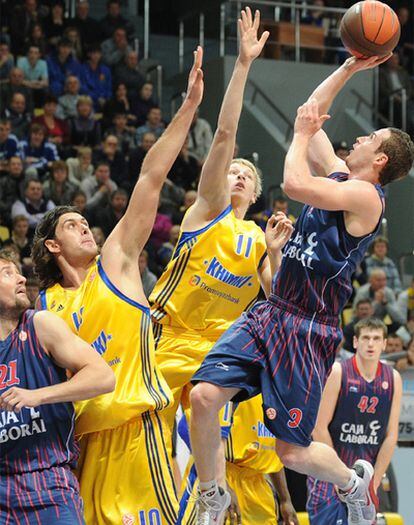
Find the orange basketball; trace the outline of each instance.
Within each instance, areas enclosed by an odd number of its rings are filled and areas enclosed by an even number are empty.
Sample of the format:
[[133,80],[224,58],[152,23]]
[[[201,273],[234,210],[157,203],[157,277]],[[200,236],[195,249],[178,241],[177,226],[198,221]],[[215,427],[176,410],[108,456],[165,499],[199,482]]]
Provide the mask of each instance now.
[[393,50],[396,46],[400,37],[400,24],[397,16],[390,6],[376,0],[365,0],[355,4],[347,10],[342,19],[340,29],[341,38],[344,45],[350,53],[357,57],[384,56]]

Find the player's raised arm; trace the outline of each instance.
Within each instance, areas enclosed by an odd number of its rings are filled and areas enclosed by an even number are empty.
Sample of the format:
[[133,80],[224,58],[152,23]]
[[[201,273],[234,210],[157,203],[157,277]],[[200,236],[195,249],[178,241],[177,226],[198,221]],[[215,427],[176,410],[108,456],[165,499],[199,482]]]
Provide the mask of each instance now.
[[147,154],[143,163],[140,175],[132,194],[131,199],[125,214],[107,240],[102,249],[102,256],[106,271],[112,273],[123,264],[119,256],[123,256],[137,265],[138,256],[147,241],[153,226],[158,206],[160,192],[170,169],[178,154],[187,136],[194,114],[202,99],[204,86],[202,67],[202,48],[198,47],[194,55],[194,63],[189,78],[186,98],[166,130]]
[[244,90],[250,67],[253,61],[261,52],[269,34],[268,32],[264,32],[259,40],[257,34],[260,23],[260,14],[257,10],[253,18],[250,8],[242,11],[238,24],[240,39],[240,48],[233,72],[223,100],[218,120],[218,124],[209,153],[203,166],[198,191],[197,200],[186,219],[188,223],[209,220],[214,217],[230,204],[230,196],[227,175],[233,155],[238,124],[242,107]]
[[115,378],[111,369],[99,354],[87,343],[73,333],[62,319],[47,310],[35,314],[34,323],[36,334],[42,346],[59,367],[69,370],[73,374],[70,380],[34,390],[30,390],[17,387],[12,387],[0,396],[0,408],[18,412],[23,407],[34,407],[45,404],[82,400],[89,399],[102,394],[110,392],[115,388]]

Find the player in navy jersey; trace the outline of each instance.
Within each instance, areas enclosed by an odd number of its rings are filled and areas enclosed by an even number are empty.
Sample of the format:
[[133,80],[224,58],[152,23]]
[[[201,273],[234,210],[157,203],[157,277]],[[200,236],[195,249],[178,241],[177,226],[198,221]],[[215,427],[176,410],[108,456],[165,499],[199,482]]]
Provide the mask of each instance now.
[[[402,391],[402,382],[399,373],[387,365],[380,362],[380,356],[386,346],[387,329],[383,322],[373,317],[358,322],[355,328],[354,346],[357,355],[341,363],[335,363],[324,388],[316,426],[313,435],[314,439],[334,448],[343,462],[350,467],[359,457],[374,465],[373,487],[376,491],[390,463],[398,438],[398,428]],[[333,485],[309,477],[307,508],[311,525],[346,525],[348,521],[346,507],[341,501]]]
[[[86,343],[71,332],[65,322],[50,312],[37,312],[27,309],[30,304],[25,287],[25,280],[10,257],[0,251],[0,525],[51,525],[57,523],[65,525],[83,524],[84,520],[78,483],[71,470],[76,466],[78,448],[74,438],[74,411],[71,401],[82,400],[112,391],[115,384],[113,372],[101,357]],[[67,381],[66,370],[73,376]]]
[[407,134],[393,128],[381,129],[368,136],[359,137],[345,162],[338,158],[322,127],[333,99],[355,72],[374,67],[386,59],[375,57],[364,60],[351,57],[315,89],[308,102],[299,108],[294,128],[294,137],[285,160],[284,189],[289,197],[305,204],[295,226],[295,231],[284,248],[282,264],[273,279],[272,293],[266,302],[259,303],[241,317],[221,338],[207,357],[193,379],[197,383],[191,394],[192,409],[191,432],[192,449],[202,489],[199,499],[198,525],[219,523],[228,499],[223,489],[217,486],[214,459],[219,448],[220,434],[217,413],[228,400],[241,401],[262,392],[265,424],[277,439],[277,454],[288,468],[337,485],[349,509],[349,524],[354,525],[371,525],[375,519],[375,497],[372,486],[373,468],[366,460],[358,460],[351,469],[343,463],[332,448],[311,439],[326,378],[332,366],[336,350],[342,339],[339,316],[351,293],[351,277],[378,231],[384,211],[383,186],[408,174],[414,159],[414,145]]

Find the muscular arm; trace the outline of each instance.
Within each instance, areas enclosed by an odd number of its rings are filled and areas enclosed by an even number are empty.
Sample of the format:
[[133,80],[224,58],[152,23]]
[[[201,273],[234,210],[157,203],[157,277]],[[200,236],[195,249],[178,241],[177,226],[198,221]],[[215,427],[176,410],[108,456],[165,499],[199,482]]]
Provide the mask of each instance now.
[[246,12],[242,11],[242,18],[239,22],[240,40],[240,51],[228,86],[223,100],[213,141],[202,170],[196,203],[191,209],[185,220],[184,229],[192,229],[198,227],[200,223],[208,221],[214,218],[230,204],[230,198],[227,175],[233,154],[237,129],[242,107],[244,90],[250,67],[252,62],[260,53],[268,36],[268,32],[264,32],[261,38],[257,41],[257,32],[260,21],[259,14],[257,10],[253,21],[249,7]]
[[68,370],[73,374],[70,379],[61,383],[33,390],[28,390],[16,387],[11,388],[0,397],[0,407],[9,410],[19,411],[23,406],[34,407],[44,404],[75,401],[87,399],[112,391],[115,387],[115,378],[111,369],[92,347],[73,333],[62,319],[50,312],[42,311],[35,314],[34,325],[39,342],[45,350],[52,358],[57,365]]
[[335,363],[329,376],[323,391],[321,402],[319,409],[316,425],[312,435],[315,441],[318,441],[324,443],[333,448],[333,442],[328,427],[332,420],[336,407],[341,386],[342,369],[339,363]]
[[402,391],[402,382],[400,374],[394,369],[394,391],[387,431],[386,436],[379,450],[374,467],[374,487],[376,491],[381,483],[381,480],[388,467],[394,452],[395,447],[398,439],[398,428],[401,405]]

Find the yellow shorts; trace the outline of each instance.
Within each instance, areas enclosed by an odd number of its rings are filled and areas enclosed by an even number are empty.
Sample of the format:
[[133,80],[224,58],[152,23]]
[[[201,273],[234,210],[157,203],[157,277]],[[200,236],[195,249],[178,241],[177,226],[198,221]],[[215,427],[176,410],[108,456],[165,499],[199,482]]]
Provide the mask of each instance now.
[[[226,481],[230,488],[235,492],[240,510],[243,525],[275,525],[277,522],[278,510],[273,491],[264,474],[245,467],[240,467],[230,462],[226,462]],[[198,480],[195,475],[195,469],[192,460],[190,460],[186,470],[186,476],[183,482],[183,489],[180,501],[180,505],[179,518],[176,525],[196,525],[196,507],[195,502],[197,495]],[[225,524],[230,523],[226,520]]]
[[155,352],[156,361],[161,372],[173,394],[174,402],[168,408],[163,410],[163,414],[171,430],[172,429],[176,412],[180,403],[181,403],[184,409],[189,408],[189,393],[192,387],[190,381],[192,377],[199,368],[205,357],[217,340],[217,336],[211,339],[200,335],[162,325],[154,322]]
[[87,525],[99,525],[144,524],[159,523],[163,525],[175,525],[177,520],[178,504],[171,471],[166,452],[166,440],[170,433],[161,413],[147,412],[138,418],[120,427],[105,431],[83,435],[80,440],[81,452],[77,473],[80,484],[80,490],[84,503],[85,520]]

